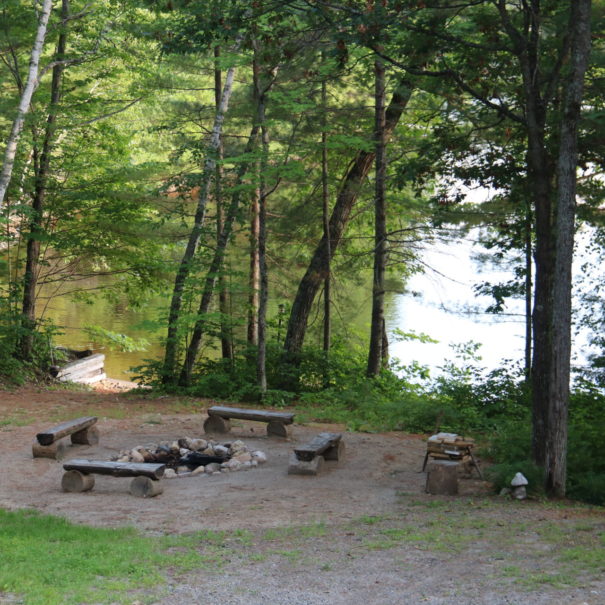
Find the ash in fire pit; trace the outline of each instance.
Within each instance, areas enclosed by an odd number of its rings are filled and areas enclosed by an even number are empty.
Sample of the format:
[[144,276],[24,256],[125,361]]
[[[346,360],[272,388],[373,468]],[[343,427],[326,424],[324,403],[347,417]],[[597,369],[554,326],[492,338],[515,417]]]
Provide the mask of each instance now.
[[123,450],[112,460],[122,462],[134,462],[165,463],[168,468],[164,474],[165,478],[203,474],[217,474],[241,470],[248,470],[264,463],[267,459],[266,454],[260,450],[250,451],[243,441],[239,440],[225,443],[218,443],[212,440],[185,437],[172,442],[167,441],[143,446],[138,446],[130,450]]

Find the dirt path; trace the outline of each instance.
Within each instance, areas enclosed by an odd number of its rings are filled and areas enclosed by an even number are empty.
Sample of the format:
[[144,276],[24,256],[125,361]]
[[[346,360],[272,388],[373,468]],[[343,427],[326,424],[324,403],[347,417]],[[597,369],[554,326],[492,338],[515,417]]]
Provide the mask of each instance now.
[[[319,604],[427,603],[440,604],[561,603],[605,605],[605,584],[601,569],[592,570],[575,585],[556,589],[552,583],[511,587],[507,570],[514,576],[519,557],[526,558],[518,575],[565,568],[547,534],[536,530],[557,524],[572,536],[578,523],[588,523],[587,539],[605,532],[602,510],[503,501],[489,495],[489,486],[477,480],[461,480],[461,495],[456,498],[437,498],[423,493],[424,475],[419,473],[425,447],[424,438],[401,433],[377,434],[345,433],[346,455],[340,463],[328,463],[324,473],[316,477],[289,476],[286,471],[290,450],[321,430],[343,430],[338,426],[294,425],[291,440],[268,438],[260,423],[238,422],[229,435],[267,453],[268,463],[251,470],[213,476],[204,475],[165,480],[164,494],[154,499],[137,499],[128,494],[128,480],[97,476],[94,491],[71,495],[61,491],[62,464],[49,459],[32,459],[31,444],[35,433],[56,422],[87,414],[99,416],[100,445],[74,447],[67,457],[108,459],[122,449],[185,436],[203,436],[204,407],[211,403],[171,398],[152,399],[148,394],[123,395],[113,392],[48,391],[25,388],[10,392],[0,390],[0,452],[4,469],[0,476],[0,506],[8,509],[33,508],[77,522],[106,527],[134,526],[148,533],[178,534],[204,530],[247,530],[255,536],[255,544],[238,547],[233,563],[219,573],[193,573],[170,583],[170,589],[153,603],[177,603],[210,601],[236,605]],[[286,533],[295,527],[320,527],[324,529],[316,535]],[[267,532],[278,529],[277,538],[266,541]],[[523,526],[531,531],[521,536]]]

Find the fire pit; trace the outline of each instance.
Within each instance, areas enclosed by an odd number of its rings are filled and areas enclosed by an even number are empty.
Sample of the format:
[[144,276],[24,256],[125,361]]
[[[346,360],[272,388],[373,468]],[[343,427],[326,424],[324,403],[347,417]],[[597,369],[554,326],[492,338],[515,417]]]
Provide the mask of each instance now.
[[250,470],[265,462],[267,458],[265,453],[259,450],[250,450],[242,440],[222,443],[201,438],[194,438],[185,437],[172,441],[165,441],[155,444],[141,445],[129,450],[123,450],[111,460],[120,462],[153,463],[164,463],[167,467],[164,478],[182,477],[205,474],[212,475],[242,470]]

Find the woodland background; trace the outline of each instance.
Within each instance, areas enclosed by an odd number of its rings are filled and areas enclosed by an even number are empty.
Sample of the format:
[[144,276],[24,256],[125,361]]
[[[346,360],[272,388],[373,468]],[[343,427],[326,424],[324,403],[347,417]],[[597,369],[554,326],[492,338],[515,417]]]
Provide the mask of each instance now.
[[[163,330],[164,355],[138,369],[140,381],[157,389],[270,405],[308,407],[317,418],[345,421],[351,429],[474,432],[483,434],[497,485],[519,469],[550,494],[605,503],[605,462],[597,455],[605,423],[603,354],[592,354],[588,364],[571,369],[573,326],[588,326],[593,350],[603,350],[602,260],[604,239],[602,213],[604,120],[603,95],[603,2],[549,0],[353,1],[236,1],[2,0],[0,7],[0,130],[4,153],[0,183],[0,371],[6,384],[42,377],[56,357],[52,339],[60,328],[43,318],[49,297],[70,296],[88,306],[104,295],[141,307],[160,292],[167,301],[153,328]],[[406,277],[423,270],[422,250],[446,238],[460,237],[476,228],[493,257],[516,276],[506,283],[478,283],[477,292],[494,297],[488,312],[503,313],[511,296],[525,300],[525,357],[490,372],[480,366],[473,343],[461,343],[457,362],[444,362],[444,373],[436,378],[418,364],[402,367],[390,358],[384,319],[385,292],[405,287]],[[589,254],[582,260],[588,293],[572,300],[574,235],[581,226],[590,233]],[[372,309],[365,334],[351,331],[359,291],[371,292]],[[91,325],[93,339],[130,349],[145,344]],[[487,203],[469,203],[464,192],[481,187],[494,192]],[[424,334],[404,333],[400,339],[428,339]],[[92,275],[102,278],[92,291],[86,283]]]

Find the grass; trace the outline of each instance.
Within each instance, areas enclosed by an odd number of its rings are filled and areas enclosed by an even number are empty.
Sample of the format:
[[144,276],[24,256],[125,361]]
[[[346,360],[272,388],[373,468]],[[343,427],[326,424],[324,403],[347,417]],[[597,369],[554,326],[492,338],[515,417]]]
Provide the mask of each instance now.
[[131,603],[134,595],[162,584],[166,581],[161,570],[169,567],[184,570],[200,567],[203,562],[198,552],[190,548],[177,552],[171,552],[166,539],[142,537],[133,529],[103,529],[74,525],[61,518],[43,515],[33,511],[8,512],[0,509],[0,592],[19,594],[28,605],[65,605],[85,603]]
[[31,423],[30,419],[26,418],[22,416],[11,416],[4,418],[0,419],[0,428],[16,427],[25,426],[29,425]]
[[257,574],[273,573],[278,559],[304,570],[329,572],[347,570],[351,561],[376,556],[379,551],[388,551],[388,561],[403,560],[402,565],[409,565],[409,555],[457,560],[469,550],[487,564],[483,574],[490,587],[506,591],[512,586],[517,593],[528,595],[539,590],[565,591],[602,577],[605,572],[605,527],[601,514],[579,519],[548,520],[531,516],[515,519],[516,509],[507,513],[508,506],[460,500],[458,507],[447,501],[447,508],[433,505],[422,508],[416,503],[390,515],[365,515],[344,523],[322,521],[305,525],[251,531],[244,529],[230,531],[206,530],[183,535],[143,536],[133,529],[100,529],[72,524],[61,518],[46,516],[30,511],[8,512],[0,509],[0,600],[3,593],[14,594],[28,605],[53,605],[158,602],[167,587],[167,581],[188,580],[188,574],[202,572],[205,577],[220,577],[224,570],[252,566]]

